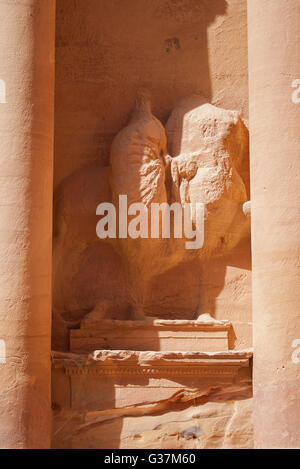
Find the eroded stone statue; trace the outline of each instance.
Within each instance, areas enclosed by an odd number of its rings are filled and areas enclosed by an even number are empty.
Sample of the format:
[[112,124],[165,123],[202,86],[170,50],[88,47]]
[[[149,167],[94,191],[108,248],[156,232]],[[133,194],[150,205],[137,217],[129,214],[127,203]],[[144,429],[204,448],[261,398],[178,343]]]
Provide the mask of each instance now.
[[[119,132],[112,143],[110,157],[111,176],[110,181],[113,203],[118,206],[119,195],[127,194],[128,204],[143,203],[147,208],[153,203],[180,202],[180,204],[201,202],[205,207],[204,236],[203,248],[190,252],[186,250],[184,239],[143,238],[133,239],[114,239],[114,248],[121,254],[127,275],[127,285],[132,308],[131,319],[144,319],[144,301],[152,278],[185,260],[194,257],[204,258],[221,255],[234,247],[249,231],[249,219],[245,216],[243,205],[248,202],[245,184],[237,169],[240,163],[247,138],[247,130],[237,112],[224,110],[207,103],[199,96],[192,97],[179,104],[173,111],[166,126],[170,156],[167,152],[167,140],[165,130],[161,123],[152,115],[149,94],[145,91],[140,91],[137,96],[136,107],[127,126]],[[101,305],[90,316],[102,316]],[[195,225],[195,210],[191,214]]]
[[238,112],[221,109],[206,102],[200,96],[193,96],[180,103],[173,111],[166,125],[169,151],[173,157],[171,161],[172,189],[173,198],[179,200],[183,204],[187,202],[202,202],[205,206],[204,245],[197,255],[202,258],[212,255],[222,255],[232,249],[250,230],[249,219],[245,214],[244,204],[248,203],[247,191],[243,179],[239,173],[239,169],[244,158],[248,140],[248,132]]
[[[63,256],[57,256],[56,283],[63,292],[56,295],[60,300],[57,309],[73,310],[73,313],[61,313],[67,320],[82,318],[85,311],[90,313],[85,318],[145,319],[145,302],[150,303],[153,293],[150,286],[152,279],[179,265],[196,259],[200,262],[225,255],[250,233],[250,214],[249,190],[244,162],[248,157],[248,131],[238,112],[221,109],[208,103],[198,94],[180,102],[171,113],[165,128],[152,114],[149,92],[142,90],[137,95],[135,108],[127,126],[116,135],[111,146],[109,168],[94,166],[86,169],[71,177],[61,190],[58,200],[62,220],[58,223],[61,232],[56,250],[62,250]],[[119,195],[126,195],[128,205],[142,203],[147,209],[154,203],[204,204],[204,243],[201,249],[186,249],[186,238],[166,238],[119,238],[102,241],[95,239],[95,207],[101,202],[112,202],[118,210]],[[193,227],[195,224],[195,212],[191,211]],[[74,218],[74,204],[79,218]],[[99,279],[104,287],[103,292],[99,287]],[[68,235],[68,243],[63,241]],[[81,222],[84,215],[86,222]]]

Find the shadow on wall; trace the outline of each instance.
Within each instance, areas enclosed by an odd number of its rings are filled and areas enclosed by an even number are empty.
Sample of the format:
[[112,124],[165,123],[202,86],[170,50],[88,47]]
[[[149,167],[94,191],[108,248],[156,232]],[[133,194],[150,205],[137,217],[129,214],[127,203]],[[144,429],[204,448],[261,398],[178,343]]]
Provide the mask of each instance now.
[[105,0],[57,0],[56,70],[55,135],[55,186],[73,171],[87,163],[97,160],[103,164],[108,164],[109,149],[114,136],[126,123],[136,96],[136,90],[141,87],[149,88],[152,98],[154,115],[164,123],[167,119],[171,109],[183,98],[199,92],[210,101],[212,95],[208,55],[207,28],[221,15],[226,15],[227,5],[226,0]]
[[[55,423],[56,430],[53,440],[53,449],[86,449],[156,449],[200,449],[208,448],[221,449],[235,445],[235,433],[239,434],[239,445],[241,438],[246,439],[245,445],[251,447],[252,432],[249,423],[250,398],[252,397],[251,378],[249,373],[242,373],[239,382],[234,383],[215,377],[214,387],[210,385],[210,378],[203,377],[199,385],[199,377],[191,377],[177,378],[173,388],[168,388],[158,397],[155,385],[151,379],[132,378],[114,376],[109,378],[104,382],[90,377],[86,392],[84,383],[80,382],[80,377],[74,380],[74,397],[78,406],[75,411],[69,413],[65,422]],[[131,405],[126,398],[118,408],[114,408],[114,396],[110,389],[119,387],[123,389],[131,388],[130,395],[136,397]],[[243,428],[223,433],[218,429],[231,424],[235,417],[235,413],[243,414],[244,420]],[[135,394],[131,391],[135,385]],[[122,441],[119,439],[122,430]]]
[[[145,309],[146,314],[150,316],[158,316],[165,319],[196,319],[201,314],[208,314],[216,319],[221,320],[225,319],[232,320],[228,315],[228,310],[232,309],[232,304],[239,303],[233,309],[238,311],[239,309],[246,310],[248,305],[241,303],[247,299],[242,297],[244,292],[241,292],[241,299],[237,300],[238,293],[234,284],[232,287],[235,291],[231,291],[231,287],[230,283],[234,283],[236,276],[231,282],[229,278],[228,292],[226,300],[230,304],[218,309],[216,302],[225,285],[226,276],[228,268],[237,272],[237,278],[246,277],[251,270],[251,258],[250,239],[246,238],[241,241],[228,255],[202,261],[198,259],[183,263],[154,278],[149,289],[149,294],[146,300]],[[250,321],[249,317],[240,318],[240,320]],[[223,311],[221,315],[219,309]]]

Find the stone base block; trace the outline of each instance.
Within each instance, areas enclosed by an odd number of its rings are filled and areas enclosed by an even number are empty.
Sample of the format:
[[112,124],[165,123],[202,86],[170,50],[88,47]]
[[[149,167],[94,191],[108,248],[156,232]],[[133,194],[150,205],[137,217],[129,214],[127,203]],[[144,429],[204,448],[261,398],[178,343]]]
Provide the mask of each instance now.
[[228,350],[228,339],[230,327],[229,321],[207,321],[203,322],[183,320],[162,320],[128,321],[105,320],[101,321],[83,321],[81,325],[80,329],[70,330],[70,351],[74,353],[89,353],[97,349],[115,350],[166,351],[206,351],[208,352]]

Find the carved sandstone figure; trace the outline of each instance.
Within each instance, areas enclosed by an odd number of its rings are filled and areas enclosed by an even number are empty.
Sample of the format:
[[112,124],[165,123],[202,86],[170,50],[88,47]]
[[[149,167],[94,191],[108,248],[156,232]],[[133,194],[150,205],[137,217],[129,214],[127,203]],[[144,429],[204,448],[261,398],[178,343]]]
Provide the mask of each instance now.
[[249,185],[246,181],[249,177],[248,160],[248,131],[237,111],[232,111],[219,108],[208,103],[200,95],[195,95],[179,103],[172,112],[166,126],[168,141],[168,147],[171,155],[172,197],[182,203],[189,202],[193,203],[200,202],[205,204],[204,245],[199,251],[199,256],[203,258],[225,254],[235,246],[241,239],[250,232],[250,219],[244,215],[249,213]]
[[[173,110],[166,127],[170,152],[172,156],[167,155],[165,131],[161,123],[152,115],[149,95],[144,91],[138,94],[135,111],[129,123],[115,138],[112,144],[110,157],[112,200],[118,206],[118,195],[127,194],[128,205],[140,201],[148,208],[152,202],[180,202],[183,206],[187,201],[195,205],[198,201],[205,205],[204,244],[202,249],[188,252],[182,239],[166,239],[117,239],[115,244],[124,262],[134,317],[144,318],[144,303],[148,287],[152,278],[185,260],[198,256],[203,259],[224,254],[234,247],[250,230],[249,221],[243,212],[243,205],[249,200],[245,184],[237,169],[242,166],[247,157],[247,147],[248,137],[247,130],[237,112],[224,110],[211,105],[198,96],[192,97],[182,102]],[[195,225],[195,211],[192,211],[192,220]]]
[[[140,90],[137,96],[135,109],[128,125],[117,134],[112,143],[110,157],[111,176],[110,180],[112,195],[112,201],[118,210],[119,195],[127,195],[128,206],[134,203],[142,203],[148,208],[153,203],[160,203],[168,201],[165,184],[165,171],[166,137],[163,125],[152,115],[150,97],[146,90]],[[159,265],[157,257],[162,247],[162,240],[120,238],[113,244],[123,259],[126,272],[128,290],[132,305],[132,317],[136,319],[144,319],[143,304],[147,286],[151,277]]]
[[151,105],[149,93],[145,90],[140,90],[137,95],[135,109],[127,126],[117,134],[112,143],[110,154],[112,200],[117,207],[119,194],[126,194],[128,198],[128,205],[137,202],[141,202],[148,207],[151,203],[166,201],[166,197],[164,163],[164,157],[166,154],[166,136],[164,126],[151,114]]
[[[221,109],[211,105],[199,96],[193,96],[180,102],[174,109],[166,125],[166,131],[161,123],[152,115],[149,94],[145,91],[139,91],[135,108],[127,126],[116,135],[112,143],[109,168],[92,167],[69,178],[60,191],[60,234],[57,238],[57,245],[62,251],[56,273],[61,272],[63,283],[55,296],[56,309],[68,320],[78,320],[84,311],[94,318],[145,319],[145,303],[149,311],[154,293],[151,289],[151,282],[161,274],[181,264],[197,258],[203,263],[212,258],[225,255],[250,233],[249,204],[248,131],[237,112]],[[204,231],[204,246],[197,250],[187,250],[185,238],[155,239],[150,237],[133,239],[129,237],[101,241],[95,237],[95,209],[99,202],[113,202],[118,213],[119,195],[127,195],[127,205],[142,203],[148,210],[152,203],[203,203],[205,208]],[[166,304],[170,304],[170,316],[172,311],[172,298],[166,298]],[[76,218],[74,218],[74,193],[76,200]],[[109,178],[110,189],[104,185]],[[191,219],[195,224],[195,212]],[[82,223],[83,215],[87,223]],[[67,242],[68,252],[64,246]]]

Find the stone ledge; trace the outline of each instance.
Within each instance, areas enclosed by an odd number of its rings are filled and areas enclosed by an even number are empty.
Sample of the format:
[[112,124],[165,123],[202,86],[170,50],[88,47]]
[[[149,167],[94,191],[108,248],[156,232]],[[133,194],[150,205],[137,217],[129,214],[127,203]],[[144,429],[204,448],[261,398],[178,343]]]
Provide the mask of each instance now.
[[230,322],[226,320],[216,320],[211,317],[201,320],[177,320],[155,319],[148,318],[145,320],[113,320],[107,319],[99,320],[85,319],[81,322],[80,329],[88,329],[92,328],[101,330],[109,328],[109,329],[116,328],[137,329],[141,328],[144,329],[150,327],[165,328],[166,326],[169,330],[170,326],[176,329],[188,328],[201,329],[202,327],[206,328],[210,326],[217,329],[228,329],[230,326]]
[[228,350],[228,338],[231,325],[228,321],[217,321],[210,317],[202,321],[182,320],[172,320],[148,319],[144,321],[97,320],[83,320],[79,329],[74,329],[70,331],[70,351],[77,354],[89,353],[96,349],[115,350],[119,349],[126,350],[138,350],[142,351],[153,350],[170,351],[174,350],[189,351],[195,352],[200,350],[209,352],[216,351]]
[[70,353],[52,352],[52,361],[53,367],[63,369],[68,376],[87,375],[142,375],[167,377],[170,376],[221,376],[232,377],[236,376],[241,368],[249,367],[252,354],[251,350],[239,351],[215,352],[166,352],[110,350],[97,350],[92,353],[87,355],[82,355]]

